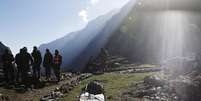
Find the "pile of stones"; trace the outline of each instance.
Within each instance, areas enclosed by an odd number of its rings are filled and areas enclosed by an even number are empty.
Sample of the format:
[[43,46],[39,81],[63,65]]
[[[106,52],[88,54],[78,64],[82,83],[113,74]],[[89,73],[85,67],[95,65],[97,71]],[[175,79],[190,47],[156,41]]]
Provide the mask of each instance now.
[[73,77],[75,77],[75,75],[71,73],[62,73],[61,76],[61,81],[68,80],[72,78]]
[[[42,101],[57,101],[63,98],[65,94],[67,94],[71,91],[78,85],[79,85],[79,83],[83,80],[88,78],[92,76],[92,74],[82,74],[80,75],[76,78],[69,82],[60,86],[61,87],[57,87],[46,96],[43,97],[39,100]],[[67,77],[69,77],[68,75]]]

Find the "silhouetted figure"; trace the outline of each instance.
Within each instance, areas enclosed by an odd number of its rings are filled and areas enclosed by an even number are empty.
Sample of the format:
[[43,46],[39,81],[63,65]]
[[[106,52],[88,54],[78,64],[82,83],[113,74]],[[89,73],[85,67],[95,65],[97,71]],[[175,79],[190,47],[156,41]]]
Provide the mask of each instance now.
[[23,52],[23,49],[20,49],[20,53],[16,54],[15,58],[15,62],[17,66],[17,74],[16,81],[19,82],[20,82],[20,78],[22,81],[22,75],[23,71],[22,66],[22,60],[21,60]]
[[33,60],[31,56],[27,51],[27,49],[28,48],[24,47],[22,53],[20,61],[21,61],[22,73],[22,83],[25,84],[26,87],[29,87],[30,85],[30,81],[31,83],[30,78],[30,74],[31,76],[30,69],[30,65],[33,64]]
[[39,80],[40,78],[40,74],[41,66],[40,68],[42,61],[42,57],[40,51],[36,48],[38,47],[34,47],[33,50],[33,52],[31,54],[33,58],[33,68],[32,66],[33,72],[33,77]]
[[46,76],[46,80],[49,80],[51,76],[51,70],[53,62],[53,56],[49,50],[50,49],[46,49],[46,51],[43,62],[43,65],[45,69]]
[[60,81],[60,67],[62,63],[62,56],[60,55],[58,50],[55,50],[55,54],[53,62],[54,64],[54,68],[53,66],[54,72],[58,82]]
[[6,82],[10,84],[13,84],[14,82],[14,68],[12,62],[13,64],[14,58],[12,54],[12,53],[9,52],[9,48],[8,50],[7,48],[2,56],[3,68],[5,79]]

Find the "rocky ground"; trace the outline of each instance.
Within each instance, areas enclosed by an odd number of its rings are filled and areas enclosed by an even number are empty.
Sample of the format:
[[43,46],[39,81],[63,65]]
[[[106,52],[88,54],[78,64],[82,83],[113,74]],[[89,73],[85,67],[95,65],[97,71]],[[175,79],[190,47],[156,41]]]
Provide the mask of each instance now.
[[129,90],[122,93],[122,100],[120,101],[201,101],[201,95],[200,97],[201,91],[200,92],[201,86],[201,75],[199,72],[195,72],[195,71],[185,75],[181,75],[173,78],[166,75],[160,74],[153,76],[149,76],[145,77],[144,82],[141,82],[135,85],[131,85]]
[[43,101],[47,101],[59,99],[65,94],[72,90],[75,86],[79,84],[79,80],[80,81],[89,77],[93,75],[89,74],[83,74],[79,75],[68,73],[64,74],[63,73],[63,78],[61,82],[57,83],[51,82],[45,83],[45,86],[42,88],[38,89],[34,89],[23,92],[23,88],[19,90],[20,89],[15,88],[11,89],[6,89],[2,87],[0,89],[0,101],[37,101],[41,99]]
[[[75,74],[67,73],[63,74],[63,79],[60,83],[56,84],[52,83],[47,83],[44,88],[30,90],[23,93],[17,93],[16,90],[10,89],[5,89],[0,86],[0,101],[40,101],[38,100],[45,101],[76,101],[82,88],[89,82],[93,80],[100,80],[104,84],[106,92],[106,96],[108,101],[201,101],[201,75],[199,71],[195,69],[190,72],[174,77],[168,73],[158,72],[162,70],[158,66],[150,65],[145,65],[125,64],[127,65],[122,65],[118,67],[119,71],[115,70],[99,76],[91,74]],[[150,74],[148,73],[154,73],[154,75]],[[124,90],[119,90],[122,89]]]
[[[63,74],[63,80],[59,83],[58,84],[54,83],[46,83],[44,87],[43,88],[30,90],[22,93],[16,92],[16,90],[12,89],[5,89],[1,87],[0,88],[0,101],[40,101],[38,100],[45,101],[58,101],[62,100],[67,101],[75,101],[68,98],[69,97],[68,95],[72,94],[72,90],[77,89],[79,89],[77,93],[78,94],[80,93],[82,87],[83,87],[88,83],[85,83],[81,82],[86,80],[91,81],[95,78],[102,81],[107,83],[105,85],[110,87],[111,85],[111,89],[106,89],[109,90],[105,92],[109,92],[118,92],[116,91],[120,88],[117,87],[123,88],[127,87],[129,83],[134,82],[136,81],[134,80],[141,81],[144,77],[144,75],[148,74],[153,72],[160,71],[157,66],[151,65],[144,65],[126,64],[121,64],[117,69],[109,72],[105,74],[101,74],[99,78],[95,75],[89,74],[75,74],[67,73]],[[108,99],[112,99],[110,100],[113,101],[118,100],[114,97],[111,97],[114,95],[110,95],[114,93],[108,93]],[[119,81],[122,77],[122,82],[125,81],[123,84],[118,84]],[[114,84],[117,84],[116,88],[113,87],[112,86],[114,86]],[[76,94],[75,98],[75,100],[78,95],[77,96]],[[134,74],[137,73],[136,75]],[[140,76],[135,76],[138,75]],[[78,86],[81,85],[83,86]],[[67,99],[68,99],[70,100],[66,100]],[[111,100],[114,99],[116,100]]]

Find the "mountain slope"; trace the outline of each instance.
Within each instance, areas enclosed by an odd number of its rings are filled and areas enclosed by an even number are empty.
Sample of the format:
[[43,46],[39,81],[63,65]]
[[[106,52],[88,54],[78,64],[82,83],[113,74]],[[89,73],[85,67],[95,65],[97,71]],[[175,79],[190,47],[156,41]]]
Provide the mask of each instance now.
[[53,53],[55,49],[61,50],[60,51],[63,57],[63,63],[62,67],[65,69],[74,68],[78,68],[81,66],[75,67],[71,67],[74,65],[70,65],[75,61],[75,58],[87,47],[89,43],[91,43],[93,39],[98,36],[104,27],[106,23],[117,11],[113,11],[105,15],[99,17],[91,22],[82,30],[75,32],[70,33],[63,37],[47,44],[44,44],[39,47],[39,48],[42,52],[44,54],[46,48],[49,48]]
[[72,67],[76,67],[78,68],[74,68],[78,71],[82,71],[88,62],[90,58],[91,57],[95,58],[99,55],[101,48],[105,47],[106,43],[108,42],[110,37],[111,37],[112,33],[114,33],[121,24],[123,20],[128,13],[131,9],[133,5],[135,2],[131,0],[131,1],[120,10],[119,13],[115,14],[109,21],[108,20],[104,27],[97,36],[93,38],[93,39],[83,51],[76,57],[71,65]]
[[[160,63],[163,55],[167,54],[163,54],[168,50],[168,47],[174,47],[169,45],[165,37],[169,34],[173,35],[170,40],[183,40],[181,52],[183,56],[187,56],[200,51],[201,49],[200,43],[201,35],[201,23],[200,25],[201,19],[200,20],[201,14],[201,5],[200,7],[201,1],[199,0],[176,0],[178,1],[171,0],[167,0],[163,1],[159,0],[147,0],[143,1],[141,0],[137,0],[131,11],[129,13],[125,18],[122,23],[112,35],[109,40],[105,46],[111,54],[116,55],[120,55],[126,57],[131,61],[135,62],[152,63]],[[175,36],[179,34],[179,33],[183,35],[182,38]],[[176,46],[175,49],[171,49],[173,52],[177,50]],[[176,44],[176,42],[170,42],[172,43]],[[173,39],[177,37],[179,39]]]

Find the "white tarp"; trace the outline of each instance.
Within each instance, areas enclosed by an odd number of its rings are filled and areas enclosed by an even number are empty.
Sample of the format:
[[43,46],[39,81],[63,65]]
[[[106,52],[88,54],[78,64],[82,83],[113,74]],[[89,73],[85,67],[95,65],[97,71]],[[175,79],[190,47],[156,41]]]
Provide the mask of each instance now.
[[80,100],[78,101],[105,101],[105,99],[104,94],[100,94],[96,95],[90,94],[87,92],[84,93],[80,95]]

